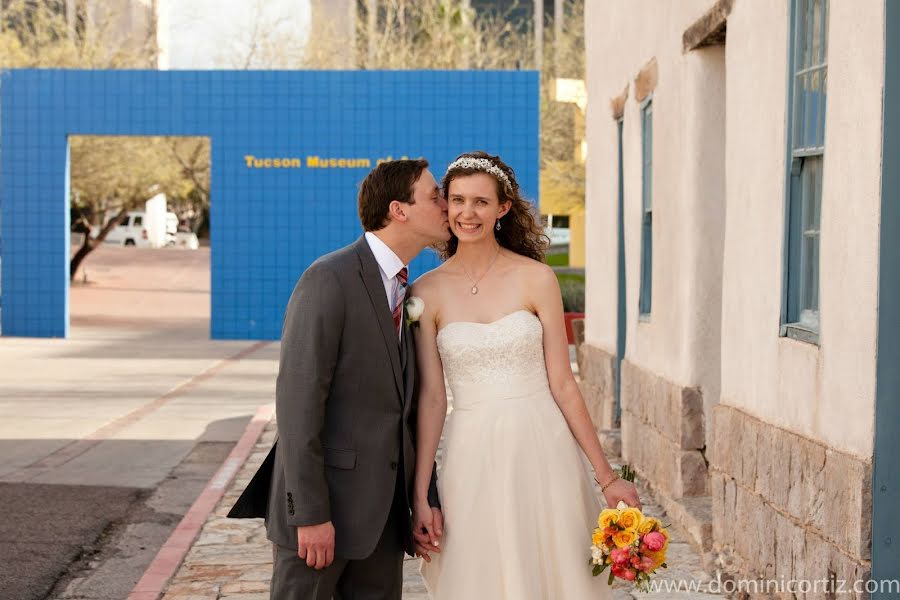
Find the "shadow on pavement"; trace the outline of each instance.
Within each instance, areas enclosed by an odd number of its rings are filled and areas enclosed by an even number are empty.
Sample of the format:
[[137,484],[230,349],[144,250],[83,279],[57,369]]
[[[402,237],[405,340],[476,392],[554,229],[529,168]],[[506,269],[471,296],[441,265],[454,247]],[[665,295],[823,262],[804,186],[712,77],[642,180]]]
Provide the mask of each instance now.
[[[58,481],[50,483],[0,481],[0,504],[3,508],[0,533],[0,597],[18,600],[43,600],[47,598],[125,598],[146,569],[159,549],[223,462],[252,415],[244,415],[210,423],[198,440],[105,440],[89,452],[38,477]],[[73,440],[2,440],[0,452],[21,451],[31,445],[60,448]],[[155,460],[164,462],[168,455],[175,467],[161,471]],[[91,452],[99,452],[102,457],[95,456],[81,465],[74,464]],[[117,472],[126,474],[115,481]]]

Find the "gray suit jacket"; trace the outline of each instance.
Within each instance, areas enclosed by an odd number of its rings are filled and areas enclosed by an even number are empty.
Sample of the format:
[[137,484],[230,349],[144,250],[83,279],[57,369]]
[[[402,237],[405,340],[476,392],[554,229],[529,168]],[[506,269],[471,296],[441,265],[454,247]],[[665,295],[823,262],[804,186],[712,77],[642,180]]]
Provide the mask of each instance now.
[[[354,243],[319,259],[308,268],[297,283],[287,308],[282,335],[280,365],[276,388],[277,443],[231,512],[230,517],[266,517],[268,539],[282,546],[296,548],[296,527],[332,521],[335,528],[335,555],[350,559],[363,559],[373,551],[381,535],[395,497],[397,477],[401,478],[402,490],[397,499],[408,516],[410,511],[415,460],[415,354],[412,336],[404,321],[403,346],[399,343],[377,263],[364,237]],[[406,549],[412,555],[411,522],[407,518]],[[439,507],[433,473],[429,502]]]

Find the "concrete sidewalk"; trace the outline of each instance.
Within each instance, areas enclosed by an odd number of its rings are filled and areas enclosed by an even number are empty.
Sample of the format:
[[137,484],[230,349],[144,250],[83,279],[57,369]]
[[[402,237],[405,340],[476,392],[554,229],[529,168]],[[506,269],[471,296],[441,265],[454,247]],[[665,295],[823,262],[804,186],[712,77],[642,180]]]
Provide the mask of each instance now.
[[0,597],[21,600],[61,599],[108,600],[126,597],[174,528],[224,460],[259,407],[273,402],[278,359],[278,343],[246,341],[214,341],[209,339],[209,252],[153,251],[103,247],[87,258],[88,282],[73,283],[70,296],[71,334],[67,340],[0,337],[0,503],[5,511],[0,526]]
[[[215,510],[210,515],[176,575],[169,583],[163,600],[268,600],[272,565],[272,551],[261,520],[233,520],[225,516],[264,459],[275,438],[275,425],[273,421],[264,431],[246,462],[239,471]],[[700,557],[688,543],[681,532],[671,528],[672,536],[667,556],[669,569],[661,572],[658,579],[680,584],[684,590],[707,583],[712,579],[702,570]],[[717,600],[722,596],[684,591],[675,591],[646,595],[629,592],[629,586],[617,582],[613,589],[613,598],[617,600],[631,600],[644,597],[685,600]],[[429,596],[419,575],[420,560],[407,557],[404,566],[403,600],[428,600]],[[645,513],[664,517],[662,510],[645,488],[641,492]]]
[[173,527],[235,443],[258,407],[273,401],[278,344],[247,342],[212,342],[201,339],[165,340],[158,331],[131,329],[108,330],[75,328],[70,340],[0,339],[0,501],[5,509],[0,531],[0,596],[21,600],[42,599],[55,587],[52,597],[107,600],[126,596]]

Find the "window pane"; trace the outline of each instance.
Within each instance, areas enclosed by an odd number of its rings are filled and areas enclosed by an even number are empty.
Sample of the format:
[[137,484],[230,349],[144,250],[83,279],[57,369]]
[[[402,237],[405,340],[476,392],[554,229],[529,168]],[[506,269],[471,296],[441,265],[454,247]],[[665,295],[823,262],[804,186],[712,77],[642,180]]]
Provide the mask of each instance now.
[[138,215],[136,217],[135,215],[133,222],[133,226],[141,226],[142,224],[142,216]]
[[824,158],[820,156],[809,158],[815,164],[816,174],[816,179],[815,183],[816,189],[815,201],[810,205],[809,225],[810,229],[815,229],[817,236],[820,229],[819,224],[821,222],[822,210],[822,177]]
[[814,146],[815,142],[815,136],[814,125],[816,121],[815,111],[817,106],[817,98],[815,88],[816,72],[811,72],[806,74],[805,79],[806,87],[804,91],[803,121],[804,123],[803,148],[810,148]]
[[812,22],[810,23],[811,37],[811,49],[810,60],[807,66],[817,65],[823,63],[822,46],[822,26],[823,0],[812,0],[811,7],[812,17],[811,15]]
[[827,99],[827,90],[826,86],[827,82],[827,69],[823,68],[821,72],[821,90],[819,96],[818,124],[817,131],[818,135],[817,140],[817,146],[824,147],[825,135],[825,115]]
[[819,263],[819,235],[817,233],[813,235],[804,235],[802,247],[802,254],[801,261],[802,269],[801,302],[801,312],[805,310],[818,311]]
[[795,13],[793,49],[792,50],[793,68],[795,72],[803,68],[805,58],[804,53],[806,37],[806,21],[805,17],[806,5],[806,0],[795,0],[794,7]]
[[802,194],[803,202],[800,212],[800,217],[801,229],[804,235],[811,230],[815,230],[819,228],[817,201],[819,181],[818,173],[819,169],[819,161],[817,157],[809,157],[804,161],[803,168],[803,190]]
[[797,75],[794,79],[794,103],[793,112],[791,116],[791,147],[795,149],[803,147],[803,104],[806,99],[806,87],[805,83],[806,75]]
[[800,267],[801,284],[800,289],[800,310],[818,311],[819,263],[819,245],[820,233],[819,226],[821,207],[822,157],[810,157],[804,160],[801,213],[801,229],[802,233]]
[[639,297],[639,314],[650,314],[652,305],[652,212],[648,211],[644,215],[642,223],[641,254],[641,283]]
[[642,204],[644,211],[649,210],[652,206],[652,158],[653,138],[652,115],[652,104],[648,104],[644,109],[643,118],[643,130],[642,135],[643,139],[642,158],[643,165],[642,172]]
[[802,58],[800,62],[800,68],[805,68],[812,65],[812,44],[813,33],[811,23],[813,11],[812,0],[805,0],[801,3],[804,5],[803,18],[803,24],[802,26],[804,34],[802,44],[803,49]]
[[824,135],[822,128],[824,124],[824,118],[822,113],[824,109],[824,102],[823,97],[824,89],[825,67],[795,76],[794,102],[792,120],[792,148],[797,149],[809,149],[818,148],[823,145]]

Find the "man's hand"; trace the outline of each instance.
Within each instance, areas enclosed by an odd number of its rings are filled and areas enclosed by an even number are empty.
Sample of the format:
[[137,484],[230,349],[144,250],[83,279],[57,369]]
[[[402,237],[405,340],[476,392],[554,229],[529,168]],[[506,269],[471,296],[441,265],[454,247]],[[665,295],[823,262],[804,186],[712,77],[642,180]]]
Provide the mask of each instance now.
[[430,562],[430,552],[440,553],[440,541],[443,534],[443,519],[440,509],[431,507],[423,502],[421,506],[417,506],[413,514],[413,534],[416,551],[426,562]]
[[320,570],[332,564],[334,557],[335,531],[332,522],[328,521],[322,524],[297,528],[298,558],[305,560],[309,567]]

